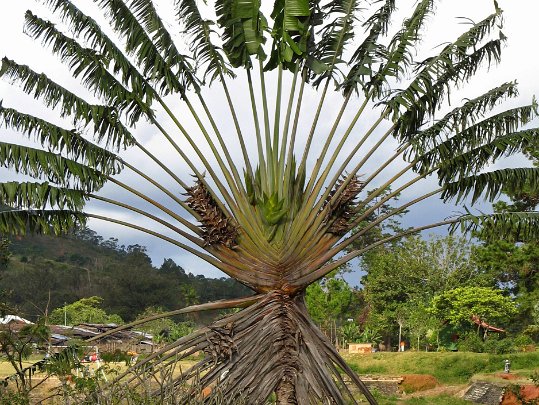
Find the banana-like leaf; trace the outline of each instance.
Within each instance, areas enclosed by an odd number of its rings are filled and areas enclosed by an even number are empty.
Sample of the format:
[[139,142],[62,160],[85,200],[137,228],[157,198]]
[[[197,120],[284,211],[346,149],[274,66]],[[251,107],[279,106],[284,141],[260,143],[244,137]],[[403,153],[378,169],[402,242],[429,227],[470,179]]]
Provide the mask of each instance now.
[[96,95],[106,100],[109,105],[113,105],[121,113],[127,113],[131,127],[143,116],[153,118],[153,113],[150,107],[140,99],[140,95],[125,88],[104,66],[109,63],[105,58],[94,50],[83,47],[73,39],[66,36],[56,29],[55,25],[36,16],[28,10],[25,15],[25,27],[27,34],[36,39],[41,38],[43,45],[52,47],[52,52],[59,56],[62,62],[68,66],[75,78],[81,77],[82,84]]
[[0,212],[0,232],[18,235],[33,234],[50,234],[59,235],[66,234],[79,227],[83,227],[86,223],[86,217],[83,213],[66,210],[35,210],[31,211],[25,210],[8,210]]
[[419,162],[416,168],[423,172],[429,171],[431,168],[451,159],[457,155],[489,143],[498,138],[504,135],[516,132],[522,126],[530,122],[537,116],[536,111],[536,107],[533,103],[532,105],[515,108],[503,112],[476,123],[443,141],[437,142],[433,148],[419,157]]
[[41,183],[31,182],[4,182],[0,184],[0,204],[4,204],[8,206],[27,209],[40,209],[53,208],[62,210],[79,211],[84,207],[85,203],[88,199],[85,192],[81,190],[65,188],[66,187],[56,187],[46,182]]
[[[112,26],[116,33],[125,40],[125,50],[128,55],[134,55],[137,65],[141,67],[142,73],[145,77],[149,77],[150,81],[159,85],[159,89],[163,94],[184,93],[189,86],[199,86],[190,65],[187,60],[175,54],[162,56],[160,50],[148,35],[131,11],[122,0],[98,0],[98,6],[107,11]],[[160,47],[165,48],[167,44],[163,40]]]
[[390,42],[383,56],[384,60],[380,68],[373,79],[367,86],[375,91],[373,97],[379,97],[383,96],[383,87],[389,77],[393,77],[397,78],[401,77],[412,64],[413,60],[412,55],[413,48],[420,39],[420,32],[424,25],[427,16],[433,12],[434,6],[434,0],[422,0],[417,5],[411,17],[404,21],[402,29],[397,32]]
[[472,197],[471,202],[473,204],[483,195],[486,200],[492,202],[502,194],[506,192],[517,193],[525,190],[528,192],[539,193],[539,168],[508,168],[462,178],[457,181],[444,184],[441,196],[444,202],[454,198],[457,203],[464,201],[471,193]]
[[267,22],[260,9],[260,0],[217,0],[215,7],[219,26],[224,30],[223,37],[223,48],[232,66],[236,68],[242,66],[246,68],[252,68],[252,63],[250,57],[255,55],[262,59],[266,58],[262,47],[265,41],[264,32],[267,26]]
[[[518,152],[537,142],[539,135],[539,128],[524,130],[494,138],[491,142],[456,156],[441,163],[437,172],[440,184],[477,173],[487,165],[496,162],[501,156],[509,156]],[[430,161],[425,163],[429,165]]]
[[152,101],[155,96],[153,88],[146,81],[118,47],[101,29],[98,23],[93,19],[81,11],[69,0],[40,0],[45,4],[49,6],[55,13],[59,14],[61,20],[67,24],[71,32],[78,38],[83,38],[89,46],[103,56],[104,60],[109,61],[112,65],[112,71],[121,78],[123,84],[131,88],[132,92],[137,94],[144,100],[147,105],[151,105]]
[[216,23],[210,20],[203,19],[195,0],[176,0],[175,2],[178,12],[178,18],[184,25],[184,31],[190,38],[189,48],[193,54],[193,59],[197,61],[197,65],[206,65],[206,69],[204,73],[204,81],[209,75],[210,79],[210,83],[223,76],[235,77],[235,73],[231,70],[222,53],[222,48],[213,43],[211,37],[215,32],[211,27]]
[[0,123],[7,127],[20,132],[40,143],[44,147],[46,147],[57,153],[66,153],[70,159],[83,162],[90,167],[106,174],[116,174],[121,171],[122,166],[116,155],[90,142],[84,138],[75,130],[69,130],[62,128],[42,119],[26,114],[17,111],[13,109],[3,107],[0,102]]
[[461,106],[454,109],[433,125],[422,131],[417,135],[411,139],[411,147],[405,155],[408,159],[411,154],[422,154],[435,147],[446,140],[446,137],[440,134],[457,132],[462,128],[468,127],[480,119],[497,104],[507,98],[518,96],[518,91],[516,82],[508,82],[491,90],[484,94],[468,101]]
[[360,85],[365,91],[367,82],[372,81],[374,65],[382,60],[381,56],[384,54],[384,49],[378,41],[381,35],[385,35],[387,33],[389,21],[393,12],[395,11],[395,0],[385,0],[384,5],[362,25],[370,31],[368,35],[354,53],[348,64],[352,66],[349,72],[340,86],[347,97],[352,91],[357,91]]
[[[149,35],[150,42],[147,42],[148,46],[151,42],[164,58],[166,64],[172,67],[180,78],[184,91],[190,88],[200,91],[200,83],[195,74],[194,68],[189,57],[180,53],[171,36],[157,12],[152,0],[127,0],[125,3],[128,8],[136,19],[141,22],[145,30]],[[131,18],[130,14],[127,18]]]
[[41,98],[47,107],[54,109],[59,105],[62,118],[72,116],[77,121],[86,125],[93,124],[94,136],[98,142],[105,140],[106,144],[118,148],[134,145],[134,139],[130,132],[121,122],[115,108],[101,105],[92,105],[51,80],[44,74],[38,74],[27,66],[18,64],[4,56],[0,73],[0,77],[8,78],[20,83],[24,92],[36,98]]
[[[433,116],[445,93],[449,93],[451,83],[464,82],[474,74],[485,59],[490,63],[499,61],[503,39],[492,40],[478,49],[478,43],[484,39],[499,22],[501,18],[501,13],[496,12],[471,28],[452,43],[445,46],[437,56],[429,58],[419,63],[417,68],[418,72],[406,89],[398,92],[388,101],[388,105],[396,116],[404,107],[406,111],[403,115],[408,121],[406,125],[399,124],[399,136],[404,137],[415,132],[424,123],[424,119],[427,114]],[[473,54],[468,54],[471,49]]]
[[274,8],[271,16],[274,21],[272,32],[273,42],[272,49],[269,62],[264,69],[271,70],[281,64],[286,68],[293,70],[296,62],[299,58],[305,58],[307,50],[307,44],[310,28],[309,22],[311,13],[308,0],[277,0],[274,4]]
[[95,191],[102,187],[107,179],[105,175],[88,166],[66,158],[54,153],[33,148],[4,142],[0,142],[0,166],[6,167],[37,179],[45,179],[52,183],[65,186],[70,186],[74,188],[84,190],[87,192]]
[[502,212],[493,214],[479,215],[474,215],[469,213],[460,217],[450,228],[451,233],[459,230],[464,233],[476,233],[481,232],[482,237],[493,240],[498,240],[503,239],[516,241],[535,240],[539,239],[539,212]]
[[314,45],[312,58],[328,67],[320,73],[313,82],[313,86],[318,86],[324,79],[331,78],[337,81],[341,72],[338,67],[343,62],[342,58],[345,47],[351,40],[354,37],[353,32],[354,24],[357,18],[356,16],[359,6],[359,0],[333,0],[321,8],[325,19],[331,19],[331,22],[327,24],[317,33],[321,38],[319,42]]
[[484,60],[488,60],[489,65],[493,60],[500,61],[501,41],[495,40],[489,42],[466,57],[441,74],[435,82],[423,81],[422,86],[413,82],[410,88],[394,97],[387,103],[393,114],[393,118],[397,123],[395,134],[403,141],[410,140],[426,122],[427,118],[433,117],[440,106],[446,93],[450,92],[452,86],[458,83],[466,82],[470,77],[476,73]]

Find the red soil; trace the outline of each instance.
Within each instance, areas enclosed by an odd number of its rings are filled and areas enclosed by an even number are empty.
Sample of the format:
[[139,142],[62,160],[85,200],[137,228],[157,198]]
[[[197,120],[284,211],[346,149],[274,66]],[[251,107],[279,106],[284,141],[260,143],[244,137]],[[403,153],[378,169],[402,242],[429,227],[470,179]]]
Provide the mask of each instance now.
[[431,375],[413,374],[407,374],[402,376],[403,380],[400,385],[401,390],[406,393],[410,393],[432,389],[438,385],[438,382],[435,377]]
[[539,387],[534,385],[524,385],[526,386],[521,386],[520,391],[520,395],[523,401],[521,401],[511,392],[505,392],[501,405],[519,405],[526,401],[539,400]]

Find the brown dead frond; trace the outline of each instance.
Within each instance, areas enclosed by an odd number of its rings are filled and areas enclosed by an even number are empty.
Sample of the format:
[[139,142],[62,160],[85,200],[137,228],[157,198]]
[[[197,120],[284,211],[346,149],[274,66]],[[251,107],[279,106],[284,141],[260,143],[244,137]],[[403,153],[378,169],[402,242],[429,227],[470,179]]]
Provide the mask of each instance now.
[[325,223],[330,225],[327,232],[337,235],[342,235],[349,231],[350,228],[349,223],[354,215],[353,209],[356,204],[356,198],[363,189],[365,183],[360,180],[358,176],[354,176],[346,185],[340,194],[334,200],[334,197],[341,188],[347,176],[343,175],[337,182],[327,197],[322,209],[326,212],[326,218]]
[[233,224],[231,219],[227,218],[215,201],[202,182],[198,179],[194,186],[188,189],[186,194],[188,197],[185,202],[191,208],[200,216],[201,227],[203,232],[202,236],[207,246],[223,245],[229,248],[236,246],[236,239],[238,234],[236,226]]

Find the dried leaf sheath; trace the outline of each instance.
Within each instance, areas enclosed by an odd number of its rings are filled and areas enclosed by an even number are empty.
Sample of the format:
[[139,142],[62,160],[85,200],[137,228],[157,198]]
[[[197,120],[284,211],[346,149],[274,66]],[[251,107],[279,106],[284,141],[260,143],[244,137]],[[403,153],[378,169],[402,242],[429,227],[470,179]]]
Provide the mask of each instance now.
[[207,246],[223,245],[229,248],[236,246],[236,241],[238,234],[236,226],[234,226],[232,220],[226,217],[217,204],[202,182],[198,180],[193,187],[187,189],[185,193],[189,196],[186,200],[187,205],[195,211],[200,216],[201,228],[203,232],[202,236]]
[[[291,297],[279,292],[273,292],[240,313],[230,315],[169,346],[133,367],[127,374],[120,376],[125,383],[140,385],[142,381],[136,382],[136,375],[143,370],[151,370],[156,377],[163,374],[163,370],[195,351],[204,351],[206,357],[180,375],[172,382],[176,403],[188,405],[197,401],[209,404],[219,398],[229,398],[226,403],[233,398],[246,398],[248,404],[265,404],[268,396],[275,390],[283,403],[298,404],[323,403],[358,403],[339,373],[349,374],[335,360],[339,355],[322,333],[316,332],[316,327],[309,319],[302,296]],[[358,388],[371,402],[376,403],[363,384],[359,383]],[[313,367],[319,363],[326,364],[328,368]],[[192,379],[196,379],[196,384],[184,385]],[[359,380],[354,376],[349,376],[355,383]],[[205,397],[201,401],[200,392],[205,392]],[[162,388],[154,394],[159,397]]]
[[333,197],[340,191],[345,181],[346,177],[344,174],[337,182],[326,198],[324,205],[321,211],[326,213],[326,218],[324,222],[329,225],[328,232],[337,235],[345,235],[350,229],[350,221],[355,215],[354,209],[356,205],[356,199],[364,187],[364,183],[360,181],[358,176],[353,176],[336,198]]

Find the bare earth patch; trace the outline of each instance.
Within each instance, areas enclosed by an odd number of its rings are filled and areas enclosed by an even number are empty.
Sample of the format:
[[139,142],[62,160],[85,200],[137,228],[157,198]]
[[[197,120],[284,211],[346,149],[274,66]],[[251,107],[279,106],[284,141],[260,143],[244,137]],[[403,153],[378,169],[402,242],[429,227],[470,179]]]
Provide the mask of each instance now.
[[461,384],[457,385],[439,385],[433,388],[422,391],[414,392],[410,394],[403,395],[403,399],[408,398],[432,397],[444,395],[444,394],[449,396],[462,397],[468,388],[468,384]]
[[532,385],[525,385],[520,387],[520,392],[521,400],[518,399],[515,394],[511,392],[507,392],[504,396],[501,405],[519,405],[526,401],[530,401],[535,400],[539,400],[539,387]]
[[438,381],[435,377],[431,375],[419,374],[406,374],[402,376],[403,379],[400,385],[402,392],[407,393],[411,393],[433,389],[439,385]]

